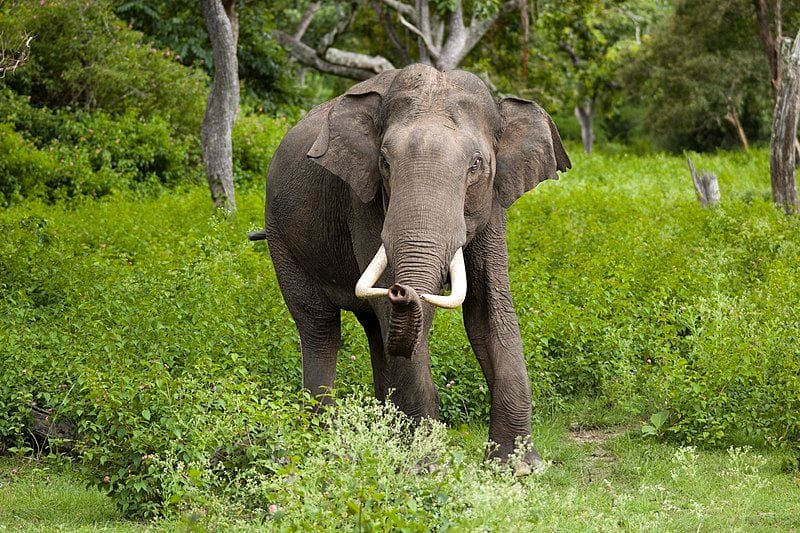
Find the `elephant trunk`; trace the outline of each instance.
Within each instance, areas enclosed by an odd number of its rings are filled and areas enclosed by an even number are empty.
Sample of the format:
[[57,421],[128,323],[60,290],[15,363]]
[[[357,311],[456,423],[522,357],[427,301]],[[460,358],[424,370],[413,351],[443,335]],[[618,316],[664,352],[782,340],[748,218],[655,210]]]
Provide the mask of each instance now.
[[401,284],[394,284],[388,291],[387,297],[392,305],[392,310],[390,315],[389,328],[386,344],[386,353],[391,357],[401,356],[410,358],[417,349],[421,340],[423,329],[423,311],[421,299],[417,293],[412,287]]

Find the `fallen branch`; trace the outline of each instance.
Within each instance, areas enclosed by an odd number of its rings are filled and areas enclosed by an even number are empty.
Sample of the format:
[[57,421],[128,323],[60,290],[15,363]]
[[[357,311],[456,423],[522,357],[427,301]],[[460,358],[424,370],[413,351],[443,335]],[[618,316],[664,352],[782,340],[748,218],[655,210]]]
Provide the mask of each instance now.
[[359,80],[365,80],[370,78],[380,71],[374,70],[374,65],[368,65],[356,67],[352,66],[339,65],[322,58],[318,55],[317,51],[286,33],[278,30],[273,30],[273,34],[278,42],[285,47],[289,54],[302,64],[314,68],[318,71],[343,77]]

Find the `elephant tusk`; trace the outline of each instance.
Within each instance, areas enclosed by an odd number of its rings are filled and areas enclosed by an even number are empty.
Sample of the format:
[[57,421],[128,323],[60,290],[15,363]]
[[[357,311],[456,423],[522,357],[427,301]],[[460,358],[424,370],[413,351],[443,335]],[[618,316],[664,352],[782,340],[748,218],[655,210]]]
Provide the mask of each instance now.
[[374,257],[365,270],[357,282],[355,289],[355,296],[361,299],[369,299],[388,296],[388,288],[375,288],[374,286],[387,267],[388,261],[384,246],[381,245]]
[[443,308],[452,309],[459,307],[465,299],[467,290],[467,283],[465,266],[462,248],[459,248],[455,254],[450,264],[451,294],[447,296],[441,295],[424,294],[420,295],[420,299],[432,305]]

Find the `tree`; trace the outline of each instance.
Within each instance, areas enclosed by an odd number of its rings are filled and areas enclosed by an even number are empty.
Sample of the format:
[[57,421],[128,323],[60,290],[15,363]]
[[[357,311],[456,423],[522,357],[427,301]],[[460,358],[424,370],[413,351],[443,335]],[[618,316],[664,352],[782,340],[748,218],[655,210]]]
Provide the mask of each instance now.
[[780,87],[782,70],[781,50],[782,34],[782,0],[775,0],[772,5],[766,0],[753,0],[756,16],[758,36],[769,65],[771,87],[775,95]]
[[568,95],[567,103],[572,105],[581,130],[582,141],[585,153],[591,152],[595,139],[593,122],[598,106],[611,107],[612,97],[620,88],[615,79],[619,69],[633,52],[637,50],[641,41],[642,30],[647,28],[663,9],[659,2],[640,0],[599,1],[595,0],[546,1],[540,7],[534,30],[540,46],[539,56],[552,65],[558,65],[563,74],[561,78],[562,91]]
[[773,104],[768,85],[764,82],[770,75],[761,53],[759,42],[754,30],[752,0],[732,0],[728,2],[706,2],[699,0],[676,0],[673,14],[649,38],[643,41],[642,51],[626,71],[626,83],[629,92],[647,108],[643,126],[669,148],[674,150],[691,149],[706,150],[739,144],[746,150],[752,138],[764,139],[768,136],[770,112]]
[[[293,107],[304,108],[307,104],[308,93],[298,86],[296,69],[292,67],[292,59],[272,35],[270,30],[276,26],[275,17],[290,9],[275,8],[276,0],[249,0],[237,2],[236,9],[239,26],[239,36],[237,46],[237,56],[242,104],[270,113],[285,112]],[[155,2],[151,0],[111,0],[115,13],[134,28],[142,32],[160,48],[168,49],[178,61],[187,66],[201,67],[210,74],[213,69],[213,53],[201,11],[196,0],[171,0],[167,2]]]
[[774,202],[783,208],[787,214],[800,214],[800,206],[796,175],[796,150],[798,119],[800,112],[800,30],[797,35],[785,66],[785,71],[780,77],[780,84],[778,88],[771,139],[770,162],[772,193]]
[[214,74],[212,86],[202,124],[202,143],[203,159],[214,208],[222,207],[229,213],[235,212],[236,206],[233,182],[232,131],[239,105],[239,84],[236,48],[238,37],[238,21],[235,9],[235,0],[201,0],[201,8],[212,45],[214,61]]
[[[375,0],[368,7],[364,1],[345,4],[331,3],[325,6],[319,1],[310,3],[300,18],[294,33],[274,31],[275,36],[298,62],[322,72],[354,79],[366,79],[386,69],[394,68],[393,63],[381,55],[363,51],[349,51],[332,46],[350,30],[359,8],[371,9],[378,14],[388,39],[403,64],[407,64],[415,60],[445,70],[457,68],[464,59],[493,25],[504,15],[519,7],[519,0],[510,0],[500,4],[490,0],[476,0],[467,5],[461,0],[431,3],[427,0],[415,0],[414,5],[398,0]],[[323,7],[339,11],[330,29],[312,46],[303,41],[313,21],[323,11]]]
[[30,44],[33,39],[32,35],[25,35],[16,47],[12,48],[7,48],[0,34],[0,79],[5,78],[6,74],[13,73],[18,68],[26,63],[30,55]]

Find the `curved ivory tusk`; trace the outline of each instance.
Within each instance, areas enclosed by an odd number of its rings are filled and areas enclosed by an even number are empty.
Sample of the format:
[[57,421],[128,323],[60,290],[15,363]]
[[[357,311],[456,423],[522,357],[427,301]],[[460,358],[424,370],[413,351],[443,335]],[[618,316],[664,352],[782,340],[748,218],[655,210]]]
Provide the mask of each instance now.
[[450,309],[456,308],[462,304],[466,296],[467,288],[466,272],[462,248],[459,248],[455,254],[450,264],[451,295],[447,296],[441,295],[424,294],[420,295],[420,299],[435,306]]
[[388,289],[384,288],[375,288],[374,286],[387,267],[388,261],[384,246],[381,245],[374,257],[365,270],[357,282],[355,289],[355,295],[361,299],[369,299],[373,298],[384,297],[388,295]]

